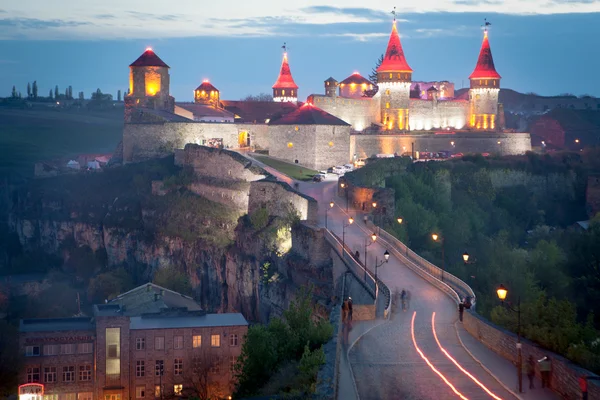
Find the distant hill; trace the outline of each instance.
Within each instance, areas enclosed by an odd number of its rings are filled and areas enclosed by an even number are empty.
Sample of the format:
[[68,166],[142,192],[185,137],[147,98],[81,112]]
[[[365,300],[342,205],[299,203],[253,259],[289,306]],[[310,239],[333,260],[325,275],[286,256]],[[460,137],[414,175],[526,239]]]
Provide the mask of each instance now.
[[0,176],[13,175],[28,177],[33,175],[34,163],[38,161],[72,156],[81,153],[112,153],[121,139],[124,121],[123,111],[122,107],[100,110],[49,108],[45,107],[21,109],[0,107]]

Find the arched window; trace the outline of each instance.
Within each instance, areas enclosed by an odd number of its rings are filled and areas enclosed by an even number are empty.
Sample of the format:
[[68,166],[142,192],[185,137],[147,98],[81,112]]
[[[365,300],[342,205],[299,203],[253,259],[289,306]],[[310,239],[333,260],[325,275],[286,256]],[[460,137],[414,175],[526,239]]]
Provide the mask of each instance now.
[[386,102],[386,109],[389,109],[390,107],[390,103],[388,102]]

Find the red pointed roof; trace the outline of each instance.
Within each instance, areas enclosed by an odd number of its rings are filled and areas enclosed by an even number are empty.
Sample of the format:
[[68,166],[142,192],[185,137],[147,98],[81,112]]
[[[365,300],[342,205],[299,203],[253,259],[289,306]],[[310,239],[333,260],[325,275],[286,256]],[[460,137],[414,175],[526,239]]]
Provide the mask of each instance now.
[[298,89],[298,87],[295,83],[292,76],[289,65],[287,57],[287,53],[284,53],[280,73],[278,78],[272,88],[275,89]]
[[397,71],[402,72],[413,72],[406,60],[398,32],[396,26],[396,21],[394,21],[392,30],[385,55],[382,64],[377,68],[377,72],[393,72]]
[[213,86],[208,80],[204,80],[202,84],[196,88],[196,91],[201,91],[203,90],[207,92],[214,91],[218,91],[218,89]]
[[130,63],[130,67],[147,67],[151,66],[160,67],[164,67],[169,68],[169,66],[160,59],[154,52],[151,48],[147,48],[145,52],[136,60],[131,64]]
[[339,83],[342,84],[353,84],[351,83],[360,84],[367,84],[372,85],[373,83],[359,74],[357,71]]
[[488,38],[487,29],[484,33],[484,36],[480,52],[478,59],[477,64],[473,72],[469,77],[469,79],[480,79],[484,78],[497,79],[502,78],[497,72],[495,68],[490,46]]

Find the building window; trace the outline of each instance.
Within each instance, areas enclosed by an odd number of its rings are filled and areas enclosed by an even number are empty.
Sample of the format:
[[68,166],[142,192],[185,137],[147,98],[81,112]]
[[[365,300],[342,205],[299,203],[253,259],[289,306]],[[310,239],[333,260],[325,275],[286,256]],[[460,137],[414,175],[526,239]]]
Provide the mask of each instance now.
[[[238,346],[238,335],[236,334],[231,334],[230,337],[230,346]],[[330,142],[330,146],[334,145],[332,144],[334,143]]]
[[155,398],[160,398],[161,396],[161,389],[160,385],[155,385],[155,394],[154,392]]
[[145,361],[143,360],[137,360],[136,363],[136,377],[144,377],[145,375]]
[[120,328],[105,328],[106,354],[105,366],[106,376],[106,380],[105,384],[108,386],[116,385],[120,385],[121,381],[120,380]]
[[44,349],[43,347],[45,357],[46,356],[57,355],[58,353],[58,346],[56,345],[44,345]]
[[46,394],[43,396],[43,400],[58,400],[58,394]]
[[65,366],[67,367],[63,367],[63,382],[74,382],[75,380],[75,367],[73,366]]
[[183,395],[182,394],[183,388],[182,384],[174,384],[173,391],[174,389],[174,395],[179,396]]
[[297,126],[295,126],[295,131],[298,131],[299,129],[299,127]]
[[386,109],[389,109],[390,107],[390,103],[388,102],[386,102]]
[[40,368],[38,367],[28,367],[27,370],[27,383],[38,383],[40,380]]
[[57,368],[55,367],[44,367],[44,382],[47,383],[52,383],[57,382]]
[[394,78],[393,77],[393,73],[390,73],[389,76],[390,79]]
[[235,367],[237,363],[237,357],[235,356],[230,356],[230,372],[235,372]]
[[193,348],[200,348],[202,344],[202,336],[200,335],[194,335],[193,338]]
[[390,91],[388,88],[385,93],[386,95],[390,95]]
[[287,145],[288,148],[292,148],[293,147],[293,143],[292,142],[288,142]]
[[156,360],[155,365],[155,376],[165,375],[164,374],[164,360]]
[[218,334],[214,335],[211,335],[211,346],[214,347],[220,347],[220,335]]
[[104,396],[105,400],[121,400],[121,394],[108,394]]
[[92,400],[93,398],[93,393],[91,392],[79,392],[77,395],[77,400]]
[[136,386],[136,397],[137,399],[141,399],[145,397],[145,386]]
[[144,350],[145,348],[145,338],[136,338],[136,350]]
[[174,339],[174,349],[183,349],[183,336],[175,336]]
[[63,399],[66,400],[76,400],[76,393],[66,393],[63,395]]
[[220,374],[221,370],[220,366],[220,362],[218,361],[216,361],[211,365],[210,369],[210,373],[215,374]]
[[155,350],[164,350],[164,337],[155,337]]
[[61,344],[60,347],[60,354],[72,354],[74,353],[73,348],[73,344]]
[[92,366],[89,364],[85,365],[80,365],[79,368],[79,380],[82,381],[90,381],[92,376]]
[[179,358],[175,358],[174,361],[174,375],[182,375],[183,367],[183,359]]
[[26,346],[26,356],[39,356],[40,354],[40,346]]
[[88,354],[93,352],[93,344],[91,343],[82,343],[78,344],[78,353],[81,354]]

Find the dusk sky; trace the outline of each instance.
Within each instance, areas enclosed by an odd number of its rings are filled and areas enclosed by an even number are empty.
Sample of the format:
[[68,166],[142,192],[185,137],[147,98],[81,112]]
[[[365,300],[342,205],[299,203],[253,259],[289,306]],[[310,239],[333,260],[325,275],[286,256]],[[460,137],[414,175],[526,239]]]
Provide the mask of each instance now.
[[398,6],[398,26],[408,63],[414,70],[413,81],[451,80],[459,88],[468,85],[468,77],[475,65],[482,39],[481,26],[485,17],[491,22],[490,42],[497,70],[502,76],[501,87],[547,95],[564,93],[600,95],[600,55],[598,38],[600,34],[600,0],[406,0],[402,2],[353,0],[324,2],[311,1],[285,2],[276,0],[230,1],[186,0],[163,1],[132,0],[1,0],[0,8],[0,96],[9,96],[13,84],[25,95],[27,83],[37,79],[40,95],[46,95],[57,83],[62,93],[67,85],[72,85],[74,94],[84,91],[87,98],[96,87],[115,96],[118,89],[125,91],[128,85],[128,67],[149,45],[171,68],[171,94],[179,101],[192,101],[192,90],[207,78],[221,91],[221,99],[237,100],[248,94],[270,93],[279,72],[283,42],[287,42],[291,69],[303,101],[310,93],[323,93],[323,81],[331,76],[341,81],[356,70],[367,77],[377,59],[385,50],[391,27],[393,6]]

